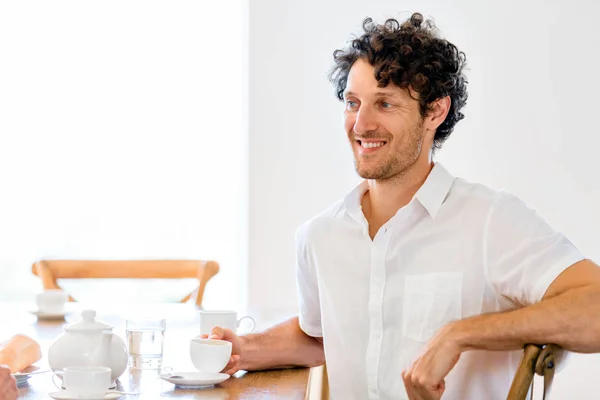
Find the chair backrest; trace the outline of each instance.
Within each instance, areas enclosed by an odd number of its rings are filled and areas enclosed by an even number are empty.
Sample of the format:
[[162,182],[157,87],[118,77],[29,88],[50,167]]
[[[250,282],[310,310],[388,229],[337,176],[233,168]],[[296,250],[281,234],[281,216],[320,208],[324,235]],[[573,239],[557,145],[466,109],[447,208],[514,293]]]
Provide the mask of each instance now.
[[[207,282],[219,272],[219,264],[214,261],[190,260],[41,260],[32,265],[32,272],[41,278],[44,289],[61,289],[57,283],[57,279],[93,279],[116,278],[151,279],[172,279],[195,278],[199,281],[198,288],[183,298],[180,302],[186,302],[192,297],[197,307],[201,307],[204,293]],[[71,296],[69,301],[75,301]]]
[[556,367],[557,355],[561,349],[557,346],[552,344],[541,346],[533,344],[529,344],[524,348],[523,357],[513,379],[507,398],[507,400],[526,400],[530,391],[533,392],[533,385],[534,375],[537,374],[544,377],[544,382],[543,399],[547,399],[549,394]]

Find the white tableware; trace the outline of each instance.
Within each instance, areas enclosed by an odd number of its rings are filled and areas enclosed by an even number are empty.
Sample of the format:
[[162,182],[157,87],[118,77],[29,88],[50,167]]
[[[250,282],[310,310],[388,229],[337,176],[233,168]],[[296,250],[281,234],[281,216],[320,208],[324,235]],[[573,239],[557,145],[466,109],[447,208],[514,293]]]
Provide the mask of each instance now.
[[75,394],[67,391],[60,391],[58,392],[49,393],[49,395],[52,399],[59,400],[114,400],[119,398],[123,396],[123,395],[119,393],[115,393],[107,392],[104,396],[98,397],[79,397]]
[[66,367],[88,366],[107,367],[111,369],[111,381],[115,381],[126,370],[128,355],[124,340],[112,332],[112,326],[95,320],[96,312],[92,310],[84,310],[82,314],[83,320],[64,327],[64,333],[58,337],[48,350],[48,360],[50,368],[55,372],[62,370]]
[[107,367],[81,367],[67,367],[60,371],[56,371],[54,374],[62,378],[62,385],[66,392],[84,399],[102,399],[108,391],[111,384],[111,370]]
[[222,373],[213,373],[191,372],[174,372],[176,373],[160,374],[161,379],[174,384],[179,387],[186,388],[202,388],[211,387],[228,379],[230,375]]
[[255,322],[253,318],[249,316],[244,316],[239,319],[237,317],[237,312],[229,310],[224,311],[210,310],[199,310],[200,320],[200,334],[210,334],[213,327],[218,326],[229,329],[237,333],[239,327],[243,320],[250,320],[251,326],[248,333],[253,331],[255,327]]
[[20,372],[13,373],[12,375],[15,379],[16,380],[18,385],[19,385],[26,382],[31,376],[44,373],[49,372],[50,370],[46,368],[43,369],[37,366],[31,366]]
[[46,290],[36,295],[36,304],[38,308],[38,312],[49,314],[55,314],[62,313],[65,305],[68,300],[68,294],[61,290]]
[[204,373],[220,373],[229,362],[232,352],[232,346],[231,342],[220,340],[196,338],[190,341],[190,355],[192,363],[197,370]]
[[61,312],[55,313],[50,313],[42,312],[37,310],[33,311],[34,310],[30,311],[29,312],[29,313],[36,316],[40,320],[57,320],[64,319],[67,314],[66,310]]

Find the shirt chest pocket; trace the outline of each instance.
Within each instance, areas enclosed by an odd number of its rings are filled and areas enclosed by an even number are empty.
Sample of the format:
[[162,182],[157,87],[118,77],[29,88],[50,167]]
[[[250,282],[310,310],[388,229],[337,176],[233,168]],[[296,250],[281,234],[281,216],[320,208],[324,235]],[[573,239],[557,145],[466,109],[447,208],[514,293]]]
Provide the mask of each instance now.
[[447,273],[435,273],[407,275],[405,279],[403,306],[402,335],[417,341],[426,342],[442,327],[449,322],[460,319],[462,315],[462,293],[463,275],[459,272],[449,272]]

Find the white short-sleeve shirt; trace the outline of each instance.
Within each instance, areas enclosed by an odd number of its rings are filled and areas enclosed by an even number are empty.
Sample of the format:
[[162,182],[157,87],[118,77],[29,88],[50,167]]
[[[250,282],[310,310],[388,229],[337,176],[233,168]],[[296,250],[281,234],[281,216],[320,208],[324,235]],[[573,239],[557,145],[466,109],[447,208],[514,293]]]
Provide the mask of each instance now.
[[[583,258],[579,251],[561,234],[555,231],[533,210],[517,197],[454,177],[437,162],[425,182],[408,205],[402,208],[379,231],[372,241],[369,236],[368,225],[361,208],[361,197],[368,188],[365,181],[343,199],[299,228],[296,234],[300,327],[310,336],[323,337],[332,399],[407,399],[401,374],[418,356],[421,349],[440,327],[451,321],[489,312],[505,311],[528,305],[541,300],[547,288],[562,271]],[[469,351],[464,353],[446,379],[445,399],[505,399],[522,352]]]

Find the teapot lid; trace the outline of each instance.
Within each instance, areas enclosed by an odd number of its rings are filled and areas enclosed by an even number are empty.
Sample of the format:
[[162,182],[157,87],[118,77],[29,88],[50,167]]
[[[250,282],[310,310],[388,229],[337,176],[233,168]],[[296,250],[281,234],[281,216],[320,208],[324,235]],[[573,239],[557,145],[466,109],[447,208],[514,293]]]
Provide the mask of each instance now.
[[93,331],[100,331],[114,328],[109,325],[99,321],[95,321],[96,314],[96,310],[84,310],[82,313],[82,320],[75,323],[69,325],[65,327],[65,331],[70,332]]

